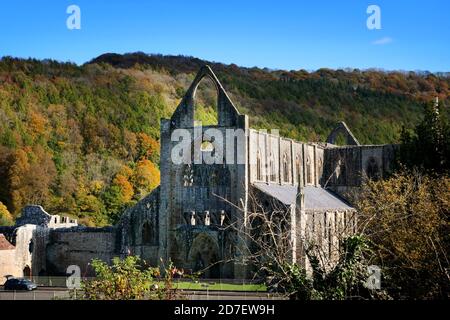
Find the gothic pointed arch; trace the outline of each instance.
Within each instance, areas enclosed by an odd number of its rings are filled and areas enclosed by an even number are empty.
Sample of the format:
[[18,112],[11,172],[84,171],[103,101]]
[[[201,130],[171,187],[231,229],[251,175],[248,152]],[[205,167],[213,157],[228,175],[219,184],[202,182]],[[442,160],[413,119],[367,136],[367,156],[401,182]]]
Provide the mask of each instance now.
[[348,127],[345,122],[339,122],[338,124],[329,135],[326,141],[327,143],[334,144],[336,143],[336,140],[339,134],[343,134],[346,140],[346,144],[349,145],[360,145],[359,141],[356,138],[353,134]]
[[217,242],[214,238],[209,235],[205,233],[200,233],[194,239],[190,248],[188,256],[188,260],[194,272],[202,272],[206,278],[217,278],[219,275],[219,247]]
[[199,71],[173,115],[171,119],[171,126],[177,128],[189,128],[194,126],[195,95],[198,87],[203,78],[208,77],[212,80],[217,90],[217,102],[218,126],[235,126],[239,124],[240,113],[234,105],[218,79],[212,70],[208,65],[204,65]]

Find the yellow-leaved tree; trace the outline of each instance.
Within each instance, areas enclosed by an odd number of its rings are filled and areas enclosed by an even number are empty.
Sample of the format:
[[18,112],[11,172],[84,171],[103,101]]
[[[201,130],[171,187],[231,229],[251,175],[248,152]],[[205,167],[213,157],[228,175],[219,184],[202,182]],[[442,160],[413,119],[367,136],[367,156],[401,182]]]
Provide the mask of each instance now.
[[396,298],[413,298],[417,299],[442,298],[448,298],[450,290],[450,264],[449,260],[450,252],[450,224],[449,220],[450,196],[450,179],[444,175],[439,177],[423,175],[416,171],[409,171],[396,174],[386,180],[368,181],[363,188],[358,206],[358,225],[362,234],[370,240],[375,256],[372,262],[382,268],[383,280],[391,295]]
[[13,223],[13,219],[6,206],[1,202],[0,203],[0,225],[10,225]]

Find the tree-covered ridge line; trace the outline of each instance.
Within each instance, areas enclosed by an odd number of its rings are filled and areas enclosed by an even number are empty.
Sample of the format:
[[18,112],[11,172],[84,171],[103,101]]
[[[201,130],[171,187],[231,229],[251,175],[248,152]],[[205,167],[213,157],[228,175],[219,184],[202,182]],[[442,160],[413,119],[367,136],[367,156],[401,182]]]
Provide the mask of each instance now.
[[159,133],[159,118],[169,115],[163,95],[155,90],[138,87],[138,81],[123,73],[94,66],[77,67],[73,65],[31,60],[2,59],[0,70],[0,180],[2,184],[0,191],[0,201],[6,205],[13,216],[17,216],[24,205],[31,203],[44,205],[48,211],[79,217],[82,223],[89,225],[103,225],[113,223],[124,209],[144,196],[159,184],[159,144],[157,140]]
[[[310,73],[303,71],[274,71],[213,63],[187,57],[149,56],[138,53],[127,55],[104,55],[82,66],[48,60],[5,58],[0,59],[0,200],[15,218],[25,204],[32,203],[43,205],[48,211],[78,217],[82,223],[89,225],[102,225],[114,223],[123,210],[137,201],[159,184],[159,132],[160,118],[169,118],[202,64],[210,64],[240,111],[250,115],[251,126],[255,128],[279,128],[282,135],[302,141],[323,141],[337,122],[344,120],[362,143],[395,143],[399,141],[402,125],[411,128],[420,121],[424,102],[439,96],[444,112],[448,113],[449,77],[430,74],[387,73],[372,71],[336,71],[323,69]],[[212,84],[206,81],[201,83],[198,96],[197,118],[205,122],[214,121],[215,91]]]
[[427,72],[410,72],[348,69],[342,70],[320,69],[311,73],[304,70],[289,71],[239,67],[233,64],[229,65],[201,60],[193,57],[177,56],[149,55],[142,53],[120,54],[104,54],[94,59],[89,63],[108,64],[116,68],[140,70],[151,69],[174,76],[181,74],[194,74],[205,63],[210,65],[234,100],[242,113],[251,114],[251,126],[257,128],[280,128],[283,135],[302,141],[323,140],[338,121],[346,121],[361,142],[367,144],[390,143],[397,142],[403,124],[410,128],[419,120],[423,105],[436,97],[446,106],[450,95],[450,74],[445,72],[434,74]]

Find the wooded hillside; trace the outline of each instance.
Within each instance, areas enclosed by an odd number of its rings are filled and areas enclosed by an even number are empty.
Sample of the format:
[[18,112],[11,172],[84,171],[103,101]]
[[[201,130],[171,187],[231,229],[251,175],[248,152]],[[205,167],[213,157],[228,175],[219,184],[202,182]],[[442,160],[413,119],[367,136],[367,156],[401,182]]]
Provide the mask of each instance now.
[[[240,111],[249,115],[251,126],[255,128],[280,129],[280,134],[299,140],[322,141],[338,121],[345,121],[361,143],[398,143],[402,126],[412,127],[420,121],[424,102],[428,102],[437,96],[448,113],[450,74],[438,74],[350,70],[278,71],[207,62],[194,58],[179,56],[146,55],[137,53],[124,55],[105,54],[82,66],[47,60],[27,60],[5,57],[0,60],[0,200],[14,217],[18,215],[22,207],[28,203],[41,204],[50,212],[78,217],[85,225],[103,225],[115,222],[122,211],[144,196],[159,184],[159,122],[161,117],[169,118],[202,64],[209,63]],[[206,123],[215,122],[215,91],[212,84],[205,81],[200,86],[196,117]]]

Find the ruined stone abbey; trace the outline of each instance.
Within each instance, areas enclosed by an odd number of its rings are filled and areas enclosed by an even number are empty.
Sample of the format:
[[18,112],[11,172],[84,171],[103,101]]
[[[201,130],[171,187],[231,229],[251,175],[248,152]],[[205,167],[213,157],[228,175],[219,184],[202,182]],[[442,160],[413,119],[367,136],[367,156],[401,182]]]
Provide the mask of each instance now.
[[[240,114],[213,72],[208,66],[203,66],[170,119],[161,119],[160,139],[161,149],[161,185],[124,214],[116,226],[101,228],[80,227],[75,220],[48,215],[40,206],[27,206],[14,227],[0,227],[0,277],[9,275],[20,276],[65,275],[69,265],[79,265],[83,275],[91,273],[89,262],[95,257],[109,262],[114,256],[138,255],[153,266],[171,259],[177,267],[192,271],[202,271],[206,278],[231,278],[242,279],[252,277],[253,267],[248,264],[245,251],[246,241],[233,226],[245,225],[248,212],[255,209],[250,200],[255,198],[263,206],[277,205],[282,207],[289,216],[291,259],[307,267],[308,263],[304,249],[311,242],[317,243],[330,257],[343,232],[351,232],[356,228],[357,214],[352,206],[353,196],[366,178],[379,178],[391,171],[396,149],[395,145],[361,145],[343,121],[332,130],[326,142],[318,143],[297,142],[265,131],[250,129],[248,116]],[[218,125],[201,127],[197,140],[192,142],[192,147],[201,149],[186,155],[192,157],[196,154],[213,154],[220,149],[219,156],[232,155],[245,161],[225,161],[209,164],[192,161],[174,163],[172,155],[178,141],[173,141],[174,130],[183,129],[195,136],[194,131],[199,129],[194,120],[194,108],[197,87],[205,77],[210,77],[217,90]],[[224,134],[230,130],[244,132],[243,139],[237,143],[229,144],[208,134],[213,129]],[[336,140],[338,135],[344,136],[347,145],[337,146]],[[209,148],[202,148],[205,142]]]

